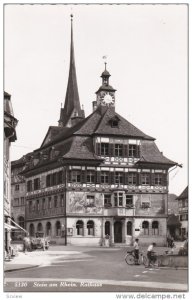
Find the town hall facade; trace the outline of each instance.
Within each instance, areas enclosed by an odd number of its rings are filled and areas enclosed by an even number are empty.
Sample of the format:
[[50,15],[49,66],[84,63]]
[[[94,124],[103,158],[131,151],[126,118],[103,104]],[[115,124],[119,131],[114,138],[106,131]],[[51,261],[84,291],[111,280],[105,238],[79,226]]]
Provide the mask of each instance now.
[[141,244],[148,244],[153,241],[160,245],[165,245],[167,236],[168,190],[168,169],[178,164],[163,156],[156,145],[154,138],[144,133],[129,122],[116,112],[116,91],[110,84],[110,74],[107,69],[106,63],[101,78],[101,85],[96,92],[96,98],[93,102],[93,112],[86,118],[79,99],[76,74],[73,38],[73,20],[71,15],[71,42],[69,76],[64,106],[61,110],[58,126],[50,126],[40,148],[26,155],[22,159],[24,166],[20,176],[24,176],[26,185],[25,204],[25,226],[31,237],[38,231],[43,231],[52,243],[79,245],[104,245],[106,238],[110,240],[111,245],[132,244],[135,238],[139,238]]

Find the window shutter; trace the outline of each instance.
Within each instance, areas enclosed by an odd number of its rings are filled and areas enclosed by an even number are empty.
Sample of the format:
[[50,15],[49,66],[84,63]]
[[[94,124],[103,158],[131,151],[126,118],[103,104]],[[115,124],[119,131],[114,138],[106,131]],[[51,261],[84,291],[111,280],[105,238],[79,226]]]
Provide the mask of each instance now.
[[137,145],[136,150],[136,157],[139,158],[140,158],[140,147],[141,146]]
[[72,171],[70,169],[68,172],[68,182],[72,182]]
[[167,174],[163,174],[162,181],[163,185],[166,186],[168,182],[167,178]]
[[83,170],[81,172],[81,181],[82,183],[86,183],[87,181],[86,176],[86,172],[87,171]]
[[123,157],[128,157],[128,145],[123,145]]
[[101,144],[100,143],[96,143],[96,153],[99,157],[101,154]]
[[96,173],[96,183],[101,183],[101,173],[102,172],[98,171]]
[[111,144],[110,142],[109,147],[109,156],[114,156],[114,144]]
[[110,180],[111,184],[114,184],[115,182],[115,172],[113,171],[109,173],[110,175]]
[[136,185],[141,185],[141,173],[137,173],[137,177],[135,178],[137,178],[137,182]]
[[128,172],[126,172],[124,173],[125,179],[125,185],[128,185]]
[[155,174],[153,173],[151,173],[151,185],[154,186],[155,184]]

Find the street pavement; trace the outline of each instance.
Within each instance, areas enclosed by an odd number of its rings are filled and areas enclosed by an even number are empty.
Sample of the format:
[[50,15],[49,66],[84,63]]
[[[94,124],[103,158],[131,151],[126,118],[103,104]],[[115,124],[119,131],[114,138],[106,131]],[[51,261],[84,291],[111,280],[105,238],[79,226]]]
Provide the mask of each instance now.
[[[4,290],[7,292],[18,292],[33,291],[31,292],[49,291],[98,292],[103,291],[108,292],[117,291],[126,292],[130,291],[134,292],[145,291],[163,292],[176,291],[187,291],[188,274],[188,270],[184,269],[158,268],[154,268],[146,269],[143,265],[135,266],[128,266],[123,259],[126,253],[126,248],[85,247],[69,246],[51,246],[48,251],[37,250],[33,252],[28,252],[27,254],[21,253],[11,261],[5,263],[4,269],[5,273],[4,284]],[[166,248],[161,247],[156,250],[160,254],[164,252]]]

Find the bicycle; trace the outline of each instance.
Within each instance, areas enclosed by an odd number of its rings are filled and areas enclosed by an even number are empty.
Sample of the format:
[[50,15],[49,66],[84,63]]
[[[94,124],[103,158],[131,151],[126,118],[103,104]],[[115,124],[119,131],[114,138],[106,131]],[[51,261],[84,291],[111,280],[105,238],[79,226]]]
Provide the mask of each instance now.
[[126,255],[125,256],[125,260],[128,265],[132,265],[136,264],[136,261],[138,264],[142,264],[146,266],[147,266],[148,260],[146,256],[141,252],[139,254],[139,259],[138,261],[136,260],[134,250],[130,251],[127,251]]

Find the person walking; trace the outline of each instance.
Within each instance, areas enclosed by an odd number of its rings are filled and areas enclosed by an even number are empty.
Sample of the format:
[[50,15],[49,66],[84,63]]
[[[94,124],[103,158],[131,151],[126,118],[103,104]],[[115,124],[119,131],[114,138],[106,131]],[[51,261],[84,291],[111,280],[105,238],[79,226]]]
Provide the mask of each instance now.
[[140,239],[136,238],[133,247],[134,245],[134,251],[135,261],[135,265],[139,265],[139,240]]
[[156,257],[154,253],[154,248],[156,245],[156,243],[152,242],[154,243],[150,244],[147,250],[148,265],[147,267],[150,267],[152,262],[153,264],[156,260]]
[[30,243],[29,234],[26,234],[23,239],[23,251],[26,255],[26,253],[29,249]]

